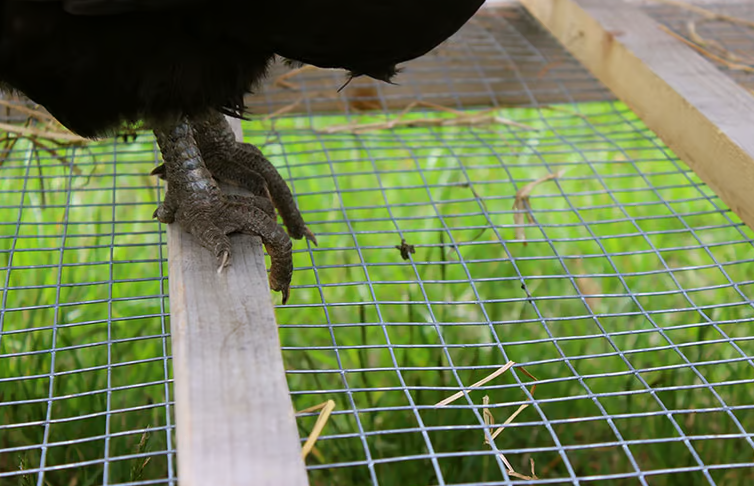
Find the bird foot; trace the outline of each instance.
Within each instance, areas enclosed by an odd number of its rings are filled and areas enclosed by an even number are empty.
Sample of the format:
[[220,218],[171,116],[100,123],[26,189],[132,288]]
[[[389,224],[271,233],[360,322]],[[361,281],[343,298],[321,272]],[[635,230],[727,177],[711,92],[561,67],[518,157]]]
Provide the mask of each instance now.
[[[235,135],[224,117],[220,113],[212,112],[200,118],[190,120],[194,135],[207,168],[216,180],[247,189],[254,195],[268,200],[274,205],[281,217],[291,238],[298,239],[305,238],[316,246],[318,242],[314,234],[306,225],[298,209],[286,182],[274,167],[258,148],[250,144],[235,141]],[[165,178],[165,168],[164,164],[157,167],[151,174]]]
[[259,236],[272,260],[268,278],[271,289],[282,292],[283,303],[287,303],[293,270],[292,257],[292,244],[288,235],[277,222],[274,207],[266,189],[263,195],[245,196],[224,194],[208,171],[193,134],[191,126],[185,121],[175,126],[154,130],[166,164],[152,172],[168,181],[168,187],[165,198],[153,215],[160,221],[169,224],[175,222],[196,238],[201,245],[211,251],[218,260],[218,274],[231,263],[232,252],[229,234],[237,232]]
[[[289,295],[289,288],[293,270],[291,240],[269,212],[271,205],[261,198],[216,193],[206,197],[179,197],[169,189],[165,200],[156,210],[154,216],[163,223],[177,222],[184,230],[192,234],[202,246],[211,251],[217,259],[218,265],[217,272],[221,273],[230,263],[233,249],[228,235],[237,232],[260,236],[272,261],[268,277],[270,288],[282,293],[283,303],[287,302]],[[175,185],[168,176],[168,183],[172,189]]]

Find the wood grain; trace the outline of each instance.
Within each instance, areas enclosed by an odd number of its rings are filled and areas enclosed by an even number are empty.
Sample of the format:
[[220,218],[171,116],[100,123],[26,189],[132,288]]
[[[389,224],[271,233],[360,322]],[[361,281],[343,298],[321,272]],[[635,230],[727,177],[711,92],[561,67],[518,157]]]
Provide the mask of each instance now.
[[585,0],[521,0],[527,9],[557,37],[562,44],[620,99],[630,106],[643,121],[750,227],[754,229],[754,97],[701,56],[662,30],[658,24],[635,7],[621,1]]
[[268,285],[265,259],[259,238],[242,235],[232,235],[233,253],[231,265],[221,274],[216,273],[217,263],[215,258],[177,225],[171,223],[168,227],[168,248],[171,324],[176,415],[178,467],[181,486],[254,486],[309,485],[305,466],[300,456],[301,447],[282,360],[278,331]]

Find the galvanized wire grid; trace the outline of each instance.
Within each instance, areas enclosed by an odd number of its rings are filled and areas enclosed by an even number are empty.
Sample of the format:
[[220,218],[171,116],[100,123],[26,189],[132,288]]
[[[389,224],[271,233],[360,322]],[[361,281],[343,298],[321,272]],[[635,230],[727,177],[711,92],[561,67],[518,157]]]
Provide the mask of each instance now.
[[[738,24],[722,19],[708,19],[701,14],[671,5],[655,4],[644,7],[645,12],[657,21],[690,40],[695,41],[716,57],[706,56],[709,60],[730,77],[749,90],[754,90],[754,26]],[[754,22],[754,5],[750,2],[722,2],[702,6],[712,12],[750,22]]]
[[397,87],[366,79],[356,79],[337,94],[347,78],[342,71],[315,69],[301,72],[285,80],[291,85],[274,82],[285,71],[281,65],[271,71],[271,81],[263,86],[260,92],[245,99],[248,110],[251,114],[264,115],[284,110],[288,113],[344,113],[351,114],[367,111],[401,110],[414,101],[430,102],[457,109],[496,106],[531,106],[533,100],[538,104],[613,100],[613,95],[593,77],[548,34],[545,28],[531,18],[522,6],[484,8],[455,36],[428,54],[405,65],[405,71],[396,79]]
[[[560,79],[552,55],[573,62],[565,53],[544,50],[525,31],[535,25],[520,9],[517,17],[495,17],[489,30],[473,23],[453,40],[469,59],[494,57],[512,62],[505,75],[528,107],[498,113],[530,128],[495,123],[327,134],[333,125],[371,123],[381,116],[362,117],[346,102],[346,115],[336,119],[316,115],[306,100],[307,117],[284,116],[245,125],[246,140],[258,144],[285,176],[321,246],[294,244],[296,270],[291,304],[276,308],[291,393],[297,410],[332,399],[337,406],[308,462],[312,484],[577,484],[601,480],[619,484],[745,484],[754,479],[752,321],[752,232],[624,106],[612,101],[587,104]],[[150,216],[163,193],[149,173],[159,156],[148,134],[135,144],[108,141],[68,151],[64,162],[20,144],[2,164],[3,301],[0,334],[0,484],[175,484],[165,232]],[[566,169],[564,174],[532,190],[530,222],[512,208],[518,191],[536,179]],[[494,372],[511,359],[517,363],[511,370],[440,410],[434,404]],[[535,71],[552,84],[547,99],[540,99],[521,67],[525,61],[541,64]],[[489,446],[483,440],[523,404],[528,405]],[[454,108],[467,107],[448,81],[444,104]],[[298,418],[302,439],[311,431],[315,413]],[[537,480],[512,477],[500,454],[522,475],[530,475],[532,458]],[[389,87],[368,94],[388,107]],[[405,261],[397,248],[403,240],[415,248]],[[471,71],[428,73],[439,80]],[[592,101],[610,99],[597,86]],[[420,110],[417,119],[437,117],[431,110]],[[554,110],[542,105],[557,101],[569,104]],[[74,162],[79,174],[60,163]],[[537,34],[544,46],[553,40]]]
[[[133,484],[163,484],[167,481],[138,481],[142,466],[159,469],[168,482],[174,481],[170,354],[167,298],[165,231],[150,219],[161,190],[148,175],[157,156],[149,143],[147,152],[108,140],[88,148],[67,149],[63,162],[43,151],[34,152],[28,143],[19,142],[2,164],[2,308],[0,332],[0,484],[110,484],[108,477],[134,477]],[[74,172],[62,163],[76,164]]]

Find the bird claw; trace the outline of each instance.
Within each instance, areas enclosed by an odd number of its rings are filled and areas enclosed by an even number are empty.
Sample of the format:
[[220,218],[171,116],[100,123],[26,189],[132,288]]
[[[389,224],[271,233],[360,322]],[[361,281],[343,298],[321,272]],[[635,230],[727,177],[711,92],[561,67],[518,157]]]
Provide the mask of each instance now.
[[224,250],[221,254],[221,259],[220,264],[217,270],[217,274],[221,274],[225,267],[229,266],[230,254],[230,252]]
[[[221,274],[230,263],[231,255],[229,234],[237,232],[260,237],[271,260],[269,283],[272,290],[282,292],[283,304],[288,303],[293,269],[291,238],[300,239],[304,237],[316,246],[318,240],[306,226],[285,182],[274,167],[255,146],[236,142],[229,126],[222,116],[215,114],[155,131],[165,163],[153,169],[151,173],[169,182],[165,199],[153,214],[160,222],[167,223],[178,222],[184,230],[192,234],[202,246],[213,252],[218,262],[217,273]],[[217,184],[217,180],[236,184],[251,191],[254,196],[225,195]],[[288,233],[278,224],[275,209],[280,213]]]
[[156,176],[163,180],[167,179],[166,178],[166,171],[165,164],[160,164],[160,165],[154,168],[150,173],[151,176]]
[[285,288],[281,289],[282,299],[282,305],[286,305],[287,301],[289,300],[290,294],[290,288],[286,286]]
[[168,204],[163,203],[162,207],[176,207],[175,219],[184,230],[192,234],[203,247],[213,252],[217,257],[217,275],[221,274],[231,261],[231,242],[228,235],[236,232],[260,237],[271,259],[270,275],[271,289],[277,291],[287,291],[293,272],[291,240],[286,233],[258,202],[258,198],[239,196],[226,196],[221,193],[199,199],[192,197],[177,198],[168,191],[167,198],[175,198]]
[[309,241],[315,246],[318,246],[318,242],[316,237],[312,231],[307,227],[304,232],[304,237]]

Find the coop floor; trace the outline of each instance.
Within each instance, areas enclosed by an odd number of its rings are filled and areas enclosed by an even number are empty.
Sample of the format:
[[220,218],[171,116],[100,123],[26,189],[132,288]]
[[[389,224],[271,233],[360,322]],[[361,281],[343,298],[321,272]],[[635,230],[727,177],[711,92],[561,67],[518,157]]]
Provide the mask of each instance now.
[[[337,406],[308,462],[312,485],[409,485],[510,484],[501,452],[516,472],[560,485],[600,479],[615,484],[747,484],[754,481],[754,321],[752,232],[622,104],[601,102],[536,109],[514,108],[475,118],[429,112],[412,114],[418,127],[362,129],[384,117],[285,117],[244,123],[246,140],[259,145],[287,179],[320,247],[295,242],[293,291],[289,305],[276,307],[289,386],[298,410],[332,399]],[[145,133],[134,143],[108,141],[60,153],[62,160],[19,141],[0,166],[0,281],[3,285],[0,330],[0,485],[172,484],[176,482],[165,227],[150,218],[164,191],[148,173],[159,157],[151,135]],[[517,366],[443,409],[433,405],[497,370],[511,359]],[[484,423],[501,424],[523,404],[529,404],[490,446],[484,444]],[[297,419],[302,438],[313,428],[314,413]],[[530,192],[528,212],[513,209],[525,194]],[[415,248],[405,261],[398,248],[404,241]],[[549,174],[555,177],[527,190],[526,186]]]

